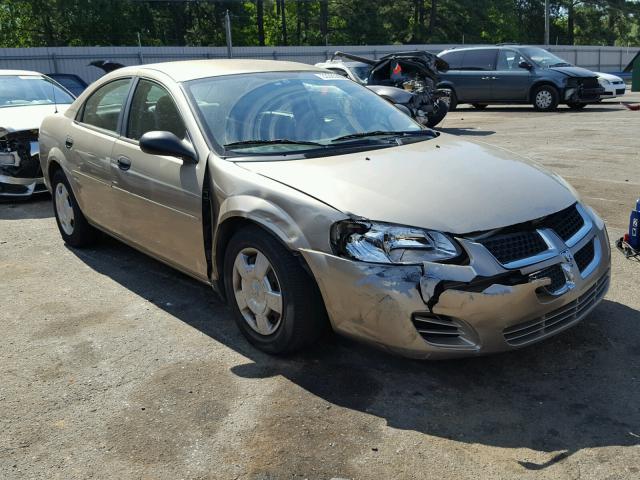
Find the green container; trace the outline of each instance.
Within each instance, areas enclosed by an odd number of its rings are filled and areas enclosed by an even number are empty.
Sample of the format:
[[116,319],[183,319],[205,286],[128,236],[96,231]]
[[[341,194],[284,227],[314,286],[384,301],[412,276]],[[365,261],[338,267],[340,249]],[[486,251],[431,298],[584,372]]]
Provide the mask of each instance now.
[[631,91],[634,92],[640,92],[640,55],[636,55],[636,57],[633,62],[632,76]]

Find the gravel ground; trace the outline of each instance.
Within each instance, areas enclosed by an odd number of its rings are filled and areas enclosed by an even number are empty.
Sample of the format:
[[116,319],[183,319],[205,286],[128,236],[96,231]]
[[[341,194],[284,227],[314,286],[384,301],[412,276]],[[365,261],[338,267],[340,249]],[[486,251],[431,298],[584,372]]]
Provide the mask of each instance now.
[[[309,479],[456,478],[640,479],[640,266],[614,251],[612,287],[604,302],[579,326],[540,344],[516,352],[462,361],[418,362],[392,356],[336,336],[321,341],[314,350],[286,359],[271,358],[252,349],[239,334],[225,306],[206,287],[107,237],[95,248],[76,252],[64,246],[57,231],[48,197],[27,202],[0,205],[0,275],[2,290],[0,353],[0,479],[125,479]],[[640,191],[640,112],[628,112],[613,101],[578,112],[535,113],[528,107],[490,107],[482,112],[464,107],[448,116],[441,130],[508,148],[530,157],[566,177],[606,220],[613,240],[627,227],[629,211]],[[640,101],[639,93],[626,99]]]

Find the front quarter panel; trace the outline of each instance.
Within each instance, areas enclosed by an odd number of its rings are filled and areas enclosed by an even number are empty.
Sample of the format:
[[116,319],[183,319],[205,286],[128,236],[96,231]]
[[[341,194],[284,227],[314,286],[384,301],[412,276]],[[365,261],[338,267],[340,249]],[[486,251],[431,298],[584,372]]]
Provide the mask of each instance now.
[[46,117],[42,122],[39,133],[39,142],[40,162],[44,178],[45,185],[50,192],[51,188],[49,174],[49,170],[52,162],[59,164],[63,169],[68,171],[67,159],[65,154],[63,144],[66,130],[69,120],[65,115],[54,114]]
[[[213,243],[215,247],[221,224],[235,218],[242,218],[257,223],[276,236],[291,250],[311,249],[331,253],[330,228],[334,222],[347,218],[345,214],[318,200],[283,184],[242,168],[242,164],[220,159],[211,154],[209,161],[215,206],[216,220]],[[214,280],[218,273],[214,271]]]

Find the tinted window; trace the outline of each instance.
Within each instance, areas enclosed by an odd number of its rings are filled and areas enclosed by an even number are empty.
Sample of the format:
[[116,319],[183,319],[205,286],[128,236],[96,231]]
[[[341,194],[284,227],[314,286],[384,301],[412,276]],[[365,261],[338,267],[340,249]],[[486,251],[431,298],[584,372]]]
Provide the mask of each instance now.
[[131,104],[127,132],[127,137],[136,140],[149,131],[168,131],[175,134],[179,139],[184,139],[186,135],[185,126],[174,101],[166,89],[153,82],[145,80],[140,80],[136,88]]
[[503,49],[499,50],[496,70],[516,70],[520,69],[519,63],[525,59],[518,53],[512,50]]
[[479,50],[469,50],[465,51],[461,69],[466,70],[494,70],[497,49],[481,49]]
[[117,131],[119,116],[124,106],[129,90],[131,79],[121,79],[109,83],[101,87],[90,96],[85,103],[81,121],[84,123],[115,132]]
[[463,60],[465,52],[463,51],[452,51],[441,55],[441,58],[449,64],[450,70],[455,70],[459,69],[462,65]]

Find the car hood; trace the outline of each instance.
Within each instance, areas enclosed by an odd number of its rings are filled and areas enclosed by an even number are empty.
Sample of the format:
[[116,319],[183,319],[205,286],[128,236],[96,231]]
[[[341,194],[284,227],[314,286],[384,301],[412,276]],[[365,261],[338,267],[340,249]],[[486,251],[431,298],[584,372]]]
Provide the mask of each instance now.
[[598,76],[594,72],[580,67],[570,66],[565,67],[549,67],[549,70],[557,71],[571,77],[579,77],[581,78],[594,77]]
[[563,209],[576,201],[575,191],[558,176],[510,152],[480,143],[464,141],[454,136],[444,134],[434,139],[397,147],[352,154],[309,159],[282,161],[244,161],[236,163],[241,167],[282,183],[307,194],[343,212],[372,220],[440,230],[456,234],[461,234],[503,227],[542,217]]
[[[53,105],[30,105],[26,106],[0,107],[0,135],[10,132],[25,130],[39,129],[40,125],[45,117],[56,112],[56,107]],[[57,111],[61,114],[65,112],[69,105],[64,104],[57,106]]]

